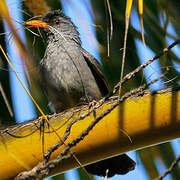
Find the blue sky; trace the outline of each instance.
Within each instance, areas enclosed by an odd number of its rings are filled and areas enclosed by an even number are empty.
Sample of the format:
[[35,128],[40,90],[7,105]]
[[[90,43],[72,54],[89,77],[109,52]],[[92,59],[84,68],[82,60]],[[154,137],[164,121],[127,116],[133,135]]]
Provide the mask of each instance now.
[[[15,108],[15,115],[17,122],[23,122],[23,121],[31,119],[35,117],[34,110],[32,102],[29,97],[24,90],[22,86],[10,68],[9,70],[10,74],[11,90],[11,91],[13,95],[12,97],[13,105]],[[16,45],[14,41],[10,36],[6,36],[6,42],[8,45],[8,55],[13,65],[21,79],[26,86],[27,88],[27,84],[25,76],[23,72],[23,60],[20,60],[20,57],[17,50]],[[10,13],[12,18],[15,19],[20,20],[22,15],[20,11],[18,11],[19,5],[18,1],[17,0],[12,2],[11,0],[8,0],[6,1],[9,6],[9,9],[11,9]],[[18,31],[18,32],[22,40],[24,41],[24,34],[23,27],[18,23],[17,23],[14,21],[14,24],[17,29],[22,29]],[[9,30],[6,25],[6,31],[9,32]]]
[[[73,22],[75,23],[79,30],[82,42],[82,46],[92,54],[98,59],[100,59],[98,52],[98,46],[95,35],[95,30],[93,24],[93,20],[91,16],[89,16],[89,12],[92,9],[88,0],[85,1],[89,7],[89,11],[88,12],[82,0],[77,0],[73,3],[69,5],[66,0],[62,0],[63,4],[63,9],[66,14],[71,17]],[[17,122],[22,122],[26,120],[33,119],[36,115],[35,116],[33,105],[31,101],[17,79],[14,74],[10,72],[11,78],[11,87],[13,95],[13,105],[15,109],[15,114]],[[22,65],[23,61],[20,60],[12,39],[11,40],[7,39],[9,44],[8,52],[10,59],[14,62],[13,64],[20,77],[23,81],[25,85],[27,85],[23,71]],[[134,171],[130,172],[127,176],[123,176],[123,180],[129,180],[131,179],[135,180],[148,179],[142,167],[141,163],[139,163]],[[144,70],[146,79],[149,80],[156,78],[160,73],[159,65],[157,61],[156,61]],[[137,40],[136,42],[137,48],[141,58],[142,64],[146,60],[154,56],[154,55],[150,49],[144,47],[141,42]],[[12,2],[11,0],[7,0],[7,3],[12,6],[10,11],[13,19],[21,19],[21,13],[18,9],[20,5],[18,0]],[[77,174],[74,169],[66,173],[66,177],[70,180],[78,180]],[[136,20],[131,23],[137,29],[140,27],[139,20],[137,15],[133,10],[133,16]],[[154,85],[151,85],[150,89],[159,89],[164,88],[163,82],[160,81]],[[137,159],[134,151],[127,153],[136,161]],[[18,31],[23,40],[24,36],[23,27],[21,27],[22,31]],[[114,176],[116,177],[110,178],[110,180],[118,180],[120,176]],[[177,141],[173,141],[174,147],[177,147]],[[14,25],[18,28],[21,26],[17,23]],[[104,178],[97,177],[96,180],[100,180]],[[179,52],[179,49],[174,50]],[[165,169],[162,167],[163,171]],[[172,28],[169,29],[172,30]]]

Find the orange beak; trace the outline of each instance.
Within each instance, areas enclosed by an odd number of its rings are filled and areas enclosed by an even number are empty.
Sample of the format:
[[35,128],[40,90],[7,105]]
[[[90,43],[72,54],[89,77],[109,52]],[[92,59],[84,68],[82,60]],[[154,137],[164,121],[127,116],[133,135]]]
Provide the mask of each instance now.
[[25,22],[26,25],[30,25],[30,26],[44,28],[48,28],[48,24],[47,23],[42,21],[43,20],[33,20]]

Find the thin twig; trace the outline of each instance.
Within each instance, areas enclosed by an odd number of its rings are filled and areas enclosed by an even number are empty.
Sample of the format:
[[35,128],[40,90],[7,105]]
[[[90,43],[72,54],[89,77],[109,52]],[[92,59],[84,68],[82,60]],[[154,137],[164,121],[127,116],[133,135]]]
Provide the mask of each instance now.
[[9,113],[12,118],[13,116],[13,112],[9,102],[8,101],[8,100],[2,86],[1,81],[0,84],[0,91],[1,93],[7,108]]
[[[42,178],[47,176],[51,171],[54,168],[60,165],[60,164],[63,160],[68,159],[72,156],[74,157],[74,155],[72,153],[68,154],[71,148],[76,145],[88,135],[89,133],[102,118],[108,114],[116,107],[126,99],[133,96],[142,96],[145,92],[146,87],[151,84],[163,77],[165,75],[162,75],[157,78],[153,80],[148,83],[141,86],[123,95],[120,99],[118,98],[112,106],[108,108],[100,115],[88,126],[86,130],[83,131],[80,135],[65,146],[61,153],[57,158],[53,160],[48,162],[46,161],[44,161],[40,163],[32,169],[32,170],[20,173],[15,179],[16,180],[18,180],[27,179],[31,177],[35,177],[37,179],[42,179]],[[78,119],[75,119],[69,126],[69,130],[67,127],[66,131],[68,131],[64,134],[68,133],[69,134],[72,126]],[[93,110],[91,110],[87,113],[79,117],[79,119],[86,117],[88,115],[96,108],[93,108]],[[102,100],[99,106],[100,106],[105,103]]]
[[47,163],[42,162],[40,163],[31,170],[29,171],[25,171],[17,175],[14,180],[25,180],[31,178],[37,178],[35,179],[40,180],[44,178],[50,173],[51,169],[52,169],[58,166],[60,162],[61,162],[66,159],[69,159],[72,155],[73,154],[68,154],[68,155],[63,157],[59,157],[54,160]]
[[[105,0],[105,5],[109,15],[109,19],[107,27],[107,55],[109,58],[110,54],[110,40],[112,40],[113,30],[113,25],[112,16],[111,9],[110,5],[109,0]],[[107,11],[106,13],[106,19],[107,17]],[[110,25],[110,31],[109,28],[109,23]]]
[[173,169],[177,166],[180,160],[180,154],[172,163],[171,165],[163,174],[153,180],[161,180],[165,177],[170,173],[171,173]]
[[166,48],[165,48],[157,55],[150,59],[146,62],[138,67],[136,69],[125,76],[124,77],[121,82],[121,83],[119,82],[114,88],[113,92],[114,94],[119,90],[120,84],[122,85],[133,77],[141,70],[151,63],[155,60],[159,58],[166,53],[175,46],[180,43],[180,39],[178,39],[170,45]]
[[118,97],[118,99],[115,104],[114,104],[110,107],[105,110],[107,111],[105,111],[100,115],[89,125],[87,129],[82,132],[78,137],[69,143],[67,145],[61,153],[61,156],[63,156],[67,154],[71,148],[77,144],[78,143],[86,137],[89,133],[101,119],[108,114],[121,103],[126,99],[135,95],[138,96],[142,96],[144,94],[144,90],[151,84],[152,84],[160,79],[165,75],[163,73],[162,75],[155,79],[135,89],[130,91],[130,92],[127,93],[122,96],[121,96],[120,100]]
[[51,146],[48,150],[44,155],[44,157],[46,160],[47,161],[48,161],[52,153],[56,150],[62,145],[63,145],[62,142],[63,142],[69,137],[71,129],[73,125],[74,124],[79,121],[82,120],[88,116],[98,108],[102,106],[104,103],[104,102],[102,99],[99,104],[96,105],[98,106],[95,106],[92,108],[86,113],[82,115],[78,116],[79,117],[75,119],[68,124],[65,132],[63,136],[55,145]]
[[110,25],[110,40],[112,40],[113,32],[113,23],[111,9],[109,0],[106,0],[108,12],[109,13]]

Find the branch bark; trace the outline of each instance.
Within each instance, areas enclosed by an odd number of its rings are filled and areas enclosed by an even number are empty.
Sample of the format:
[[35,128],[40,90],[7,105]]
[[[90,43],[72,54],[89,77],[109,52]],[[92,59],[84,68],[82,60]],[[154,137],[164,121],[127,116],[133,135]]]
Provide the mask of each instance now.
[[[30,171],[35,166],[40,162],[41,168],[39,170],[46,172],[45,176],[51,176],[58,173],[61,173],[69,169],[79,167],[79,165],[70,154],[74,153],[83,166],[93,162],[123,153],[128,151],[142,148],[174,139],[180,137],[180,92],[177,88],[174,92],[171,88],[153,93],[147,93],[141,97],[136,97],[128,99],[116,107],[93,127],[87,136],[70,148],[70,152],[63,157],[62,155],[66,148],[88,128],[91,123],[114,105],[118,101],[112,100],[107,102],[98,108],[94,108],[93,111],[89,110],[87,106],[70,110],[62,113],[49,116],[50,123],[56,130],[60,137],[65,137],[70,123],[76,119],[80,119],[71,126],[67,137],[58,149],[51,154],[50,161],[46,162],[47,169],[44,169],[42,147],[42,131],[40,134],[40,127],[42,124],[38,119],[4,129],[0,131],[0,152],[1,156],[0,161],[0,169],[1,179],[6,179],[14,177],[22,171]],[[47,124],[44,128],[44,150],[46,151],[60,140]],[[80,118],[87,113],[91,114],[84,118]],[[53,162],[57,162],[58,158],[60,159],[59,163],[55,164]]]

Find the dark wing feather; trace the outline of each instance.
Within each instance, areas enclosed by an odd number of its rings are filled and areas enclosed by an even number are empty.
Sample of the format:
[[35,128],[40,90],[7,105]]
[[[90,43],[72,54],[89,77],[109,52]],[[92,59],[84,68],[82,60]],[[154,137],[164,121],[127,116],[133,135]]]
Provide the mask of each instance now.
[[85,49],[81,48],[81,52],[82,52],[86,62],[91,70],[91,71],[94,76],[100,90],[103,96],[106,96],[109,92],[108,84],[107,83],[102,71],[101,66],[97,60],[88,52]]

